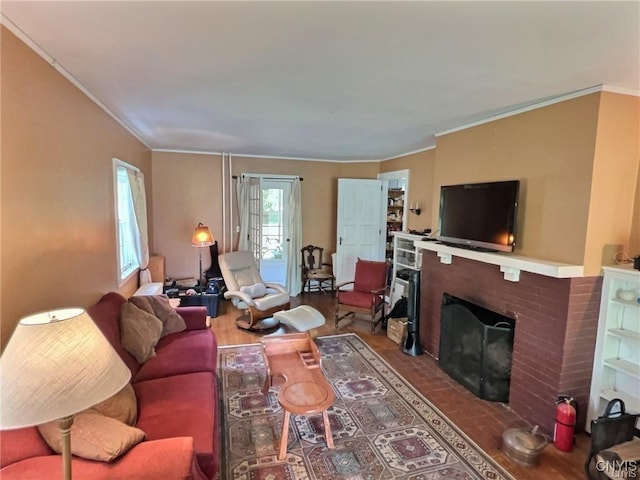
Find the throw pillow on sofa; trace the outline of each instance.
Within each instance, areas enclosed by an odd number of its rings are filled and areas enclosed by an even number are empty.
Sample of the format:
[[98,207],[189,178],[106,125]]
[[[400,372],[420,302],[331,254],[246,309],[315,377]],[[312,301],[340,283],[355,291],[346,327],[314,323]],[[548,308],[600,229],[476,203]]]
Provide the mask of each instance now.
[[137,399],[132,385],[129,382],[122,390],[111,397],[95,405],[86,411],[91,412],[98,413],[103,415],[120,421],[130,426],[134,426],[137,421]]
[[131,302],[124,302],[121,308],[121,341],[123,348],[130,352],[136,359],[140,365],[155,355],[155,347],[161,336],[163,328],[162,322],[152,314],[145,311],[139,308]]
[[187,328],[184,320],[170,304],[168,296],[164,295],[151,295],[149,296],[135,296],[130,298],[129,301],[143,310],[155,316],[162,322],[163,326],[162,336],[183,331]]
[[[128,426],[117,420],[96,413],[82,412],[75,416],[70,432],[71,444],[71,453],[76,456],[92,460],[108,462],[127,452],[131,448],[145,439],[145,433],[140,429]],[[59,455],[62,451],[62,442],[57,420],[38,426],[39,431],[48,445]]]

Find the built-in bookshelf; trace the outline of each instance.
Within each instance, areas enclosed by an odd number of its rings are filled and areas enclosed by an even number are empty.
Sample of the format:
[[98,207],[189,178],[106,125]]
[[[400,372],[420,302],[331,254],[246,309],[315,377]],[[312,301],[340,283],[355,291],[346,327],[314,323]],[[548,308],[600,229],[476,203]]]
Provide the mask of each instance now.
[[608,402],[615,397],[624,400],[627,411],[631,413],[640,413],[640,271],[634,269],[630,266],[603,267],[604,273],[595,354],[586,427],[590,430],[590,421],[602,415]]

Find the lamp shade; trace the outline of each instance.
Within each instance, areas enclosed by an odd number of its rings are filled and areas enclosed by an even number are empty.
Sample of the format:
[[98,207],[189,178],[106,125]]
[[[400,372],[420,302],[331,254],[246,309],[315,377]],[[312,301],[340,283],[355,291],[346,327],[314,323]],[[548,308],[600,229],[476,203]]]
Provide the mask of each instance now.
[[206,226],[201,223],[199,223],[195,230],[193,234],[192,241],[192,246],[197,247],[207,247],[213,245],[214,241],[213,236],[208,226]]
[[0,428],[11,429],[37,425],[75,414],[100,402],[120,391],[129,381],[131,372],[84,309],[71,308],[35,314],[21,319],[0,358]]

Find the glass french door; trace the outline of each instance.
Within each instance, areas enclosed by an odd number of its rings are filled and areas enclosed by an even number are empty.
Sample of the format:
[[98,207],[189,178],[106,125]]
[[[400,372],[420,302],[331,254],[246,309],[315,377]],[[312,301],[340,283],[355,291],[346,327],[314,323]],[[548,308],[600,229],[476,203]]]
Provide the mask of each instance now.
[[290,196],[291,182],[266,179],[251,178],[250,210],[250,245],[259,266],[261,275],[264,281],[279,283],[283,285],[287,285],[287,266],[289,239],[288,227],[289,223],[289,210],[287,202]]

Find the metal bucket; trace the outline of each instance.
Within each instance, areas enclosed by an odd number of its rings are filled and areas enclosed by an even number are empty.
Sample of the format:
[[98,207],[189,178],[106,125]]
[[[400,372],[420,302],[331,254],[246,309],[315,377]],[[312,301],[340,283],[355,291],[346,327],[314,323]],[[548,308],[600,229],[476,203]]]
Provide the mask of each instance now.
[[532,467],[539,464],[540,458],[542,452],[549,442],[549,438],[545,435],[538,432],[538,425],[529,430],[524,428],[519,429],[515,428],[505,431],[503,435],[503,449],[508,458],[520,465],[528,467]]

